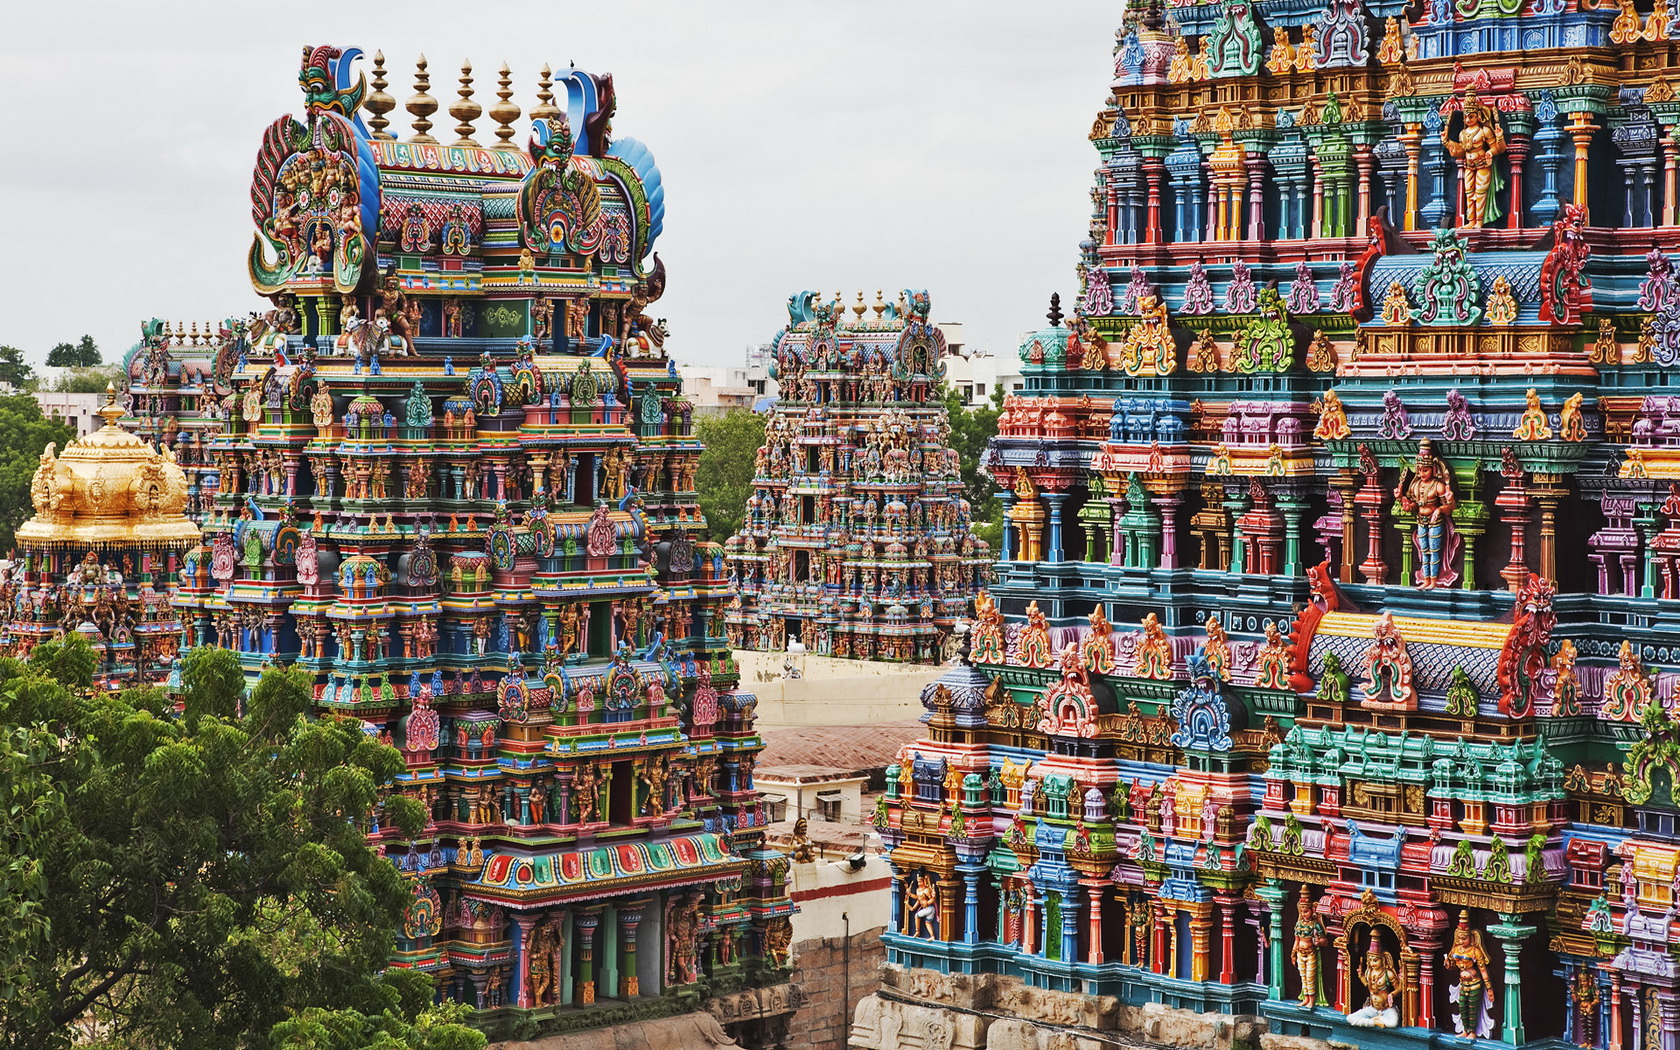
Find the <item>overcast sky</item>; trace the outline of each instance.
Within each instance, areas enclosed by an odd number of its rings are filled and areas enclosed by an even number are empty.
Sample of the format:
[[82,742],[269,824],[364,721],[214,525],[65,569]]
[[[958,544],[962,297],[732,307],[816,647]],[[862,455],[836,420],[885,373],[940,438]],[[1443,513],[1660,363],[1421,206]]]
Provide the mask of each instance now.
[[[425,53],[442,110],[453,101],[460,60],[473,60],[476,98],[488,108],[501,62],[512,67],[516,102],[528,110],[541,64],[614,73],[619,105],[613,131],[646,142],[664,173],[666,220],[657,248],[670,274],[666,297],[649,312],[669,319],[675,356],[706,365],[736,362],[748,344],[767,341],[785,321],[785,298],[803,287],[843,292],[928,288],[935,320],[965,322],[970,344],[1008,353],[1018,333],[1040,324],[1051,291],[1070,299],[1096,155],[1085,136],[1107,90],[1121,3],[1084,0],[681,2],[406,2],[401,4],[36,2],[7,4],[7,31],[0,35],[0,231],[0,338],[39,364],[52,344],[91,332],[110,360],[134,341],[143,317],[207,321],[256,309],[244,262],[251,235],[249,172],[265,125],[302,107],[296,76],[302,45],[330,43],[384,52],[398,104],[391,130],[405,138],[415,56]],[[455,122],[440,111],[432,133],[442,139]],[[493,143],[492,121],[481,116],[476,139]]]

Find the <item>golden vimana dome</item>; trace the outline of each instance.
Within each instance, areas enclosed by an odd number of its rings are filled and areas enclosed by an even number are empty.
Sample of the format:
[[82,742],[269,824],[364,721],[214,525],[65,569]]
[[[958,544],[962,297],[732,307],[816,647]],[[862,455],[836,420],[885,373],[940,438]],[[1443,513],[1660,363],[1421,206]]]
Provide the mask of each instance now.
[[35,515],[15,531],[20,548],[64,546],[87,547],[185,548],[198,543],[199,528],[185,516],[187,477],[167,449],[162,454],[116,423],[124,411],[117,405],[114,388],[107,387],[107,402],[99,412],[106,422],[100,430],[68,444],[60,455],[49,443],[32,480],[31,494]]

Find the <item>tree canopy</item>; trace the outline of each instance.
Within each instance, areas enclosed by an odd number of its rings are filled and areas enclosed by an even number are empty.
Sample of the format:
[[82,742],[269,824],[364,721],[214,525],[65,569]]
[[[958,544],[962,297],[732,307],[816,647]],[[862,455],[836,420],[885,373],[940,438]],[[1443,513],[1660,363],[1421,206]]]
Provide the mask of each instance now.
[[269,667],[246,697],[236,654],[221,649],[195,649],[183,660],[183,711],[153,686],[113,692],[90,689],[94,659],[85,641],[75,636],[35,647],[27,664],[0,658],[0,800],[0,1044],[20,1050],[65,1047],[296,1050],[477,1050],[485,1038],[462,1024],[462,1007],[433,1007],[430,977],[404,969],[381,973],[411,892],[392,864],[369,846],[370,820],[410,836],[426,823],[418,803],[378,793],[404,766],[398,751],[369,737],[355,718],[308,718],[312,684],[306,672]]
[[125,378],[121,369],[116,366],[68,366],[51,383],[50,389],[55,392],[80,393],[102,393],[113,383],[119,391],[125,387]]
[[994,386],[991,406],[971,409],[965,406],[959,394],[948,388],[943,392],[951,428],[951,445],[959,454],[965,496],[970,502],[975,534],[990,543],[995,553],[1001,540],[1002,509],[994,479],[982,469],[989,440],[996,435],[1002,402],[1002,385]]
[[91,336],[84,334],[78,343],[60,342],[49,351],[46,363],[48,367],[95,367],[102,363],[101,353]]
[[0,345],[0,383],[8,384],[15,389],[23,391],[34,379],[34,368],[24,361],[22,351],[15,347]]
[[766,417],[749,411],[731,411],[697,418],[694,431],[705,448],[699,459],[695,482],[699,503],[708,525],[708,534],[713,541],[722,542],[740,530],[747,500],[751,494],[757,453],[764,441]]
[[33,514],[30,485],[42,451],[49,442],[56,442],[60,450],[77,435],[74,428],[45,418],[35,398],[27,394],[0,396],[0,554],[11,551],[15,530]]

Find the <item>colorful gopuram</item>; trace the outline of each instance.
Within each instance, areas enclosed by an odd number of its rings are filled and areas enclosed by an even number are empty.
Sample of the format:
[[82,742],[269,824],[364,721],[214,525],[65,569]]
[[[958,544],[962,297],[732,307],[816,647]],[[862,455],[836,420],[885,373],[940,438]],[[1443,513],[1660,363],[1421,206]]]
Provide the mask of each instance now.
[[957,453],[950,448],[948,414],[938,392],[944,373],[945,336],[929,320],[930,299],[925,291],[905,290],[894,305],[877,298],[871,309],[859,292],[849,320],[843,299],[805,290],[789,298],[789,322],[772,343],[773,371],[782,395],[769,415],[742,530],[725,543],[726,563],[739,592],[725,616],[732,646],[776,652],[795,640],[822,656],[933,663],[945,657],[954,626],[972,615],[973,594],[989,580],[992,554],[971,532],[971,508],[964,497]]
[[102,688],[165,683],[180,647],[181,628],[174,602],[182,556],[199,544],[199,530],[185,514],[188,480],[167,449],[158,452],[116,422],[123,413],[112,390],[100,412],[105,426],[59,451],[48,444],[29,486],[35,514],[16,530],[16,547],[0,580],[0,653],[22,659],[41,643],[77,632],[90,642],[99,658],[94,684]]
[[1138,0],[1119,31],[1112,89],[1089,134],[1099,156],[1076,305],[1022,345],[1026,391],[1009,399],[987,462],[1008,507],[998,582],[981,602],[967,663],[927,690],[928,737],[906,750],[876,816],[896,873],[887,995],[860,1007],[853,1046],[985,1045],[992,1024],[1121,1029],[1156,1043],[1221,1046],[1271,1033],[1367,1047],[1575,1045],[1613,1050],[1673,1050],[1680,1030],[1676,691],[1680,670],[1680,287],[1674,42],[1667,4],[1583,6],[1568,0],[1164,4]]
[[274,660],[310,670],[321,710],[352,715],[403,752],[408,770],[393,788],[422,802],[433,820],[417,840],[378,826],[371,833],[415,888],[393,964],[432,972],[442,993],[471,1004],[491,1031],[555,1033],[696,1010],[707,997],[784,988],[735,1011],[734,1034],[757,1046],[789,1015],[787,860],[762,846],[752,694],[738,692],[722,620],[729,593],[721,546],[696,540],[703,523],[692,487],[698,446],[661,326],[642,311],[662,294],[666,275],[651,251],[664,221],[659,170],[645,145],[615,135],[612,77],[544,70],[526,133],[505,66],[488,107],[475,100],[471,67],[460,70],[452,142],[428,134],[437,108],[423,58],[407,106],[413,133],[395,138],[383,56],[374,56],[371,86],[353,66],[360,50],[316,47],[303,49],[304,116],[279,118],[262,134],[252,181],[251,283],[274,308],[218,327],[208,372],[144,347],[135,411],[226,414],[205,451],[219,482],[204,518],[204,542],[186,558],[179,602],[190,641],[238,649],[252,675]]
[[126,374],[130,424],[138,435],[160,449],[167,448],[187,478],[186,514],[200,523],[214,506],[214,494],[219,481],[216,463],[209,453],[209,445],[234,411],[231,383],[244,322],[234,321],[215,326],[164,322],[154,318],[142,325],[142,338],[124,356],[123,367]]

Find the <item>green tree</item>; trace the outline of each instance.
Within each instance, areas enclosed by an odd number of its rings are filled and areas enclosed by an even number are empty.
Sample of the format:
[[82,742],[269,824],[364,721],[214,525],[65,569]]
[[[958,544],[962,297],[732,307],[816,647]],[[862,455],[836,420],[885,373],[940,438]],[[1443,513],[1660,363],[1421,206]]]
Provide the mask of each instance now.
[[0,346],[0,383],[5,383],[18,390],[24,390],[34,379],[34,368],[26,363],[20,350],[11,346]]
[[304,671],[269,667],[245,700],[235,653],[196,649],[184,659],[185,711],[153,686],[113,692],[88,688],[92,660],[85,641],[73,635],[52,647],[38,646],[28,664],[0,658],[0,768],[0,949],[0,1045],[25,1050],[87,1045],[121,1048],[344,1050],[400,1048],[475,1050],[484,1039],[461,1025],[459,1010],[430,1011],[430,978],[408,971],[382,972],[410,892],[394,866],[368,845],[371,820],[405,837],[419,833],[426,815],[414,800],[379,793],[404,767],[399,752],[368,737],[357,718],[308,718],[312,683]]
[[959,394],[947,387],[943,392],[951,428],[951,445],[959,454],[965,497],[970,501],[975,534],[989,543],[995,553],[1001,544],[1002,510],[994,480],[982,467],[990,438],[996,437],[1002,404],[1002,385],[995,385],[990,405],[971,409],[965,406]]
[[76,345],[66,342],[55,345],[49,352],[46,363],[48,367],[62,368],[67,367],[96,367],[102,363],[101,353],[90,335],[84,334]]
[[695,482],[700,507],[707,521],[709,538],[720,543],[739,531],[744,517],[745,505],[751,494],[757,453],[764,443],[766,417],[749,411],[733,411],[697,418],[695,434],[705,447],[700,457]]
[[96,366],[84,367],[78,366],[63,369],[52,382],[50,389],[55,392],[78,393],[104,393],[109,385],[114,385],[119,390],[124,388],[125,381],[121,369],[113,366]]
[[41,454],[49,442],[55,442],[61,449],[75,437],[75,428],[44,418],[35,397],[27,394],[0,396],[0,553],[12,550],[15,529],[33,514],[30,485]]

